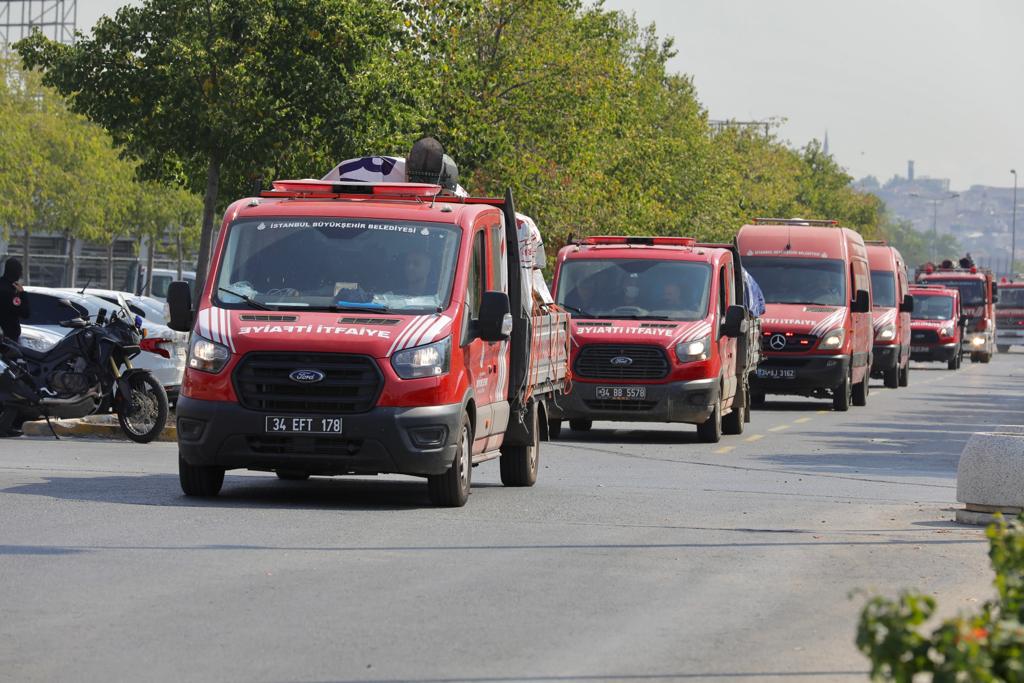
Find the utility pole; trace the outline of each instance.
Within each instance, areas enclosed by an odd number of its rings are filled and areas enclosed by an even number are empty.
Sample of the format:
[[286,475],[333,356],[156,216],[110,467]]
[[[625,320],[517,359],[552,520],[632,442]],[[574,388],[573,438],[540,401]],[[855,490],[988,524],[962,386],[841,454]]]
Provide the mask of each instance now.
[[1014,178],[1014,184],[1012,206],[1011,248],[1010,257],[1010,265],[1008,271],[1008,275],[1012,278],[1015,274],[1015,224],[1017,200],[1017,192],[1018,180],[1015,168],[1010,171]]

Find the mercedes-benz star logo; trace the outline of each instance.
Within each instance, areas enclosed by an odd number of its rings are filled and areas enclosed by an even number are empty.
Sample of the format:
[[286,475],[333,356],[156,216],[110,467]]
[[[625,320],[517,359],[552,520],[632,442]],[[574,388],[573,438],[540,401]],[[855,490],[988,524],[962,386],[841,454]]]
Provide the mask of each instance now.
[[780,351],[786,348],[787,342],[785,336],[781,334],[775,334],[770,338],[769,343],[770,348],[775,351]]

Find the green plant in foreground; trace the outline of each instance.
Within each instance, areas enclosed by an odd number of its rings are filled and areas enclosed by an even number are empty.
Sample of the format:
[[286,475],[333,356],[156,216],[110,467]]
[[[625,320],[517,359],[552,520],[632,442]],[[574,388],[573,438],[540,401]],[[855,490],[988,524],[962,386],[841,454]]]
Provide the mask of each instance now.
[[873,597],[862,611],[856,638],[857,647],[871,660],[871,675],[874,680],[906,682],[929,679],[936,682],[967,681],[974,683],[1024,682],[1024,537],[1024,514],[1008,523],[1000,517],[986,531],[990,544],[989,555],[995,575],[994,583],[998,597],[985,603],[978,614],[961,615],[945,621],[929,634],[922,633],[921,626],[935,613],[936,601],[929,596],[906,590],[895,600],[882,597]]

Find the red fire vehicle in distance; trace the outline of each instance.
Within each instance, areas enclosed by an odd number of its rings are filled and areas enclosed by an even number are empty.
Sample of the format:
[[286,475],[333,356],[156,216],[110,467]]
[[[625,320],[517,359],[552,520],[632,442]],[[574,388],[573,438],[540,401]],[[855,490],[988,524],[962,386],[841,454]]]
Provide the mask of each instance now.
[[962,311],[965,321],[964,335],[962,342],[965,353],[969,353],[972,362],[988,363],[996,350],[995,342],[996,330],[995,304],[998,299],[997,290],[991,271],[971,266],[967,268],[945,267],[928,264],[918,269],[916,279],[919,284],[935,284],[959,289]]
[[560,391],[567,375],[568,316],[555,310],[537,311],[522,282],[515,216],[510,193],[504,200],[442,196],[440,186],[427,184],[278,181],[271,192],[234,202],[227,210],[197,311],[192,313],[187,283],[173,283],[168,298],[173,328],[193,331],[188,366],[177,410],[180,482],[187,496],[217,495],[227,468],[273,471],[286,480],[321,475],[396,473],[426,476],[431,501],[440,506],[462,506],[468,498],[472,466],[500,455],[501,477],[505,485],[528,486],[534,484],[549,400]]
[[965,320],[962,315],[960,293],[957,289],[945,287],[941,285],[911,285],[910,292],[914,299],[914,307],[911,324],[911,359],[915,361],[932,362],[946,362],[949,370],[960,369],[964,355],[962,341]]
[[744,265],[761,287],[768,307],[762,321],[762,351],[765,357],[757,369],[751,388],[753,406],[764,402],[766,394],[793,394],[822,398],[831,397],[836,411],[847,411],[850,405],[866,405],[874,335],[871,318],[871,279],[866,248],[860,235],[852,230],[840,227],[836,221],[764,218],[742,227],[737,238]]
[[998,298],[996,305],[996,317],[997,323],[996,340],[997,348],[1000,353],[1008,352],[1013,345],[1024,345],[1024,281],[1018,281],[1010,282],[1005,280],[1000,282]]
[[757,363],[755,327],[745,306],[742,269],[734,245],[697,244],[691,237],[588,237],[559,250],[554,280],[555,300],[572,314],[572,346],[573,390],[550,408],[553,434],[560,430],[560,420],[568,420],[572,430],[590,430],[593,420],[677,422],[696,424],[700,441],[717,442],[723,433],[740,434],[748,417],[748,376]]
[[885,386],[889,388],[906,387],[909,381],[911,322],[911,313],[914,303],[910,294],[906,265],[899,251],[883,241],[867,241],[866,245],[869,263],[871,269],[874,337],[871,376],[883,379]]

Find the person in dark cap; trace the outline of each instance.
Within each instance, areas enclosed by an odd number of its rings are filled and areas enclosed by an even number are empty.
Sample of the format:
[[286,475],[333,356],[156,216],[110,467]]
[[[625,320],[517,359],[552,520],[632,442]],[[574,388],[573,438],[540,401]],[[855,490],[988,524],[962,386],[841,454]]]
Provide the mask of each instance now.
[[4,336],[17,342],[20,338],[21,332],[21,320],[29,318],[30,312],[28,299],[19,281],[24,273],[20,261],[15,258],[10,258],[6,261],[3,274],[0,278],[0,331]]

